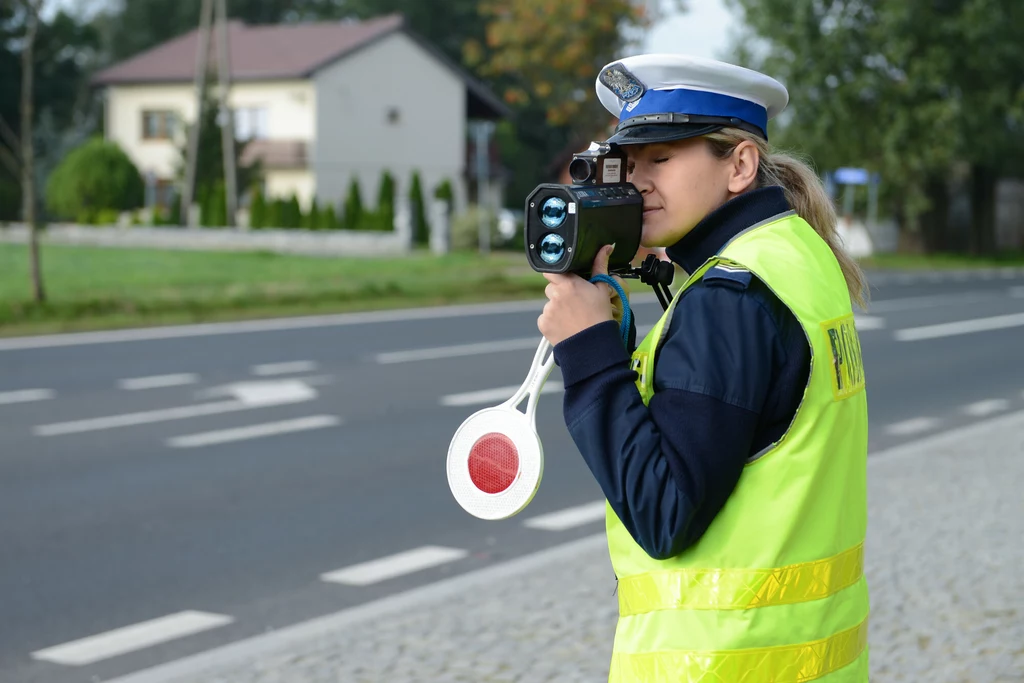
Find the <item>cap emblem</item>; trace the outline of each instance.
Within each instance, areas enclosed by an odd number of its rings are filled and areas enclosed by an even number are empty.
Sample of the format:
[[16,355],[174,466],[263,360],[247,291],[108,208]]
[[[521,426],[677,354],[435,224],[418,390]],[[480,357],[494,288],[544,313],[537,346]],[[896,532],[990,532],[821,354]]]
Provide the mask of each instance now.
[[619,62],[610,65],[603,70],[599,77],[600,82],[610,90],[623,102],[634,102],[639,100],[646,91],[646,86]]

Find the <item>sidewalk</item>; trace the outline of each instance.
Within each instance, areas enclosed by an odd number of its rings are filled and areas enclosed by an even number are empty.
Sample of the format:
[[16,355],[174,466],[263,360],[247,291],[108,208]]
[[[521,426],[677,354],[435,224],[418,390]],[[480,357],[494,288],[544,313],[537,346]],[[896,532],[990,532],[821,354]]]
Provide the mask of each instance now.
[[[872,681],[947,683],[1024,683],[1024,413],[1018,413],[877,454],[869,458],[869,527],[865,558],[872,603],[870,634]],[[595,682],[605,680],[616,613],[615,584],[602,534],[581,541],[119,679],[115,683],[373,683],[470,682],[489,683]]]

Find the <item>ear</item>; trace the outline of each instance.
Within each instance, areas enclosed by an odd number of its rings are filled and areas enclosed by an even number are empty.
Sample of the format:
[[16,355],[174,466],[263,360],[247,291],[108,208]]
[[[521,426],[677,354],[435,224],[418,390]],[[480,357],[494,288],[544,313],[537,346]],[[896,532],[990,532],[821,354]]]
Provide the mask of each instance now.
[[753,188],[759,167],[760,155],[758,148],[753,142],[746,140],[736,146],[729,158],[731,164],[728,190],[734,194],[739,194]]

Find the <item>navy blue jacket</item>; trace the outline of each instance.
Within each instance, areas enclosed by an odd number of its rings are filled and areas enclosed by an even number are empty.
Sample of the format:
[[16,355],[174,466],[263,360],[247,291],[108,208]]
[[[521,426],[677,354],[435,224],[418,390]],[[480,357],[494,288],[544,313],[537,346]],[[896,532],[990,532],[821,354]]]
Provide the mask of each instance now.
[[[646,407],[635,384],[636,373],[629,368],[631,351],[624,346],[615,321],[597,324],[558,344],[553,351],[565,385],[563,412],[568,430],[614,511],[639,545],[655,560],[676,556],[700,538],[733,491],[747,459],[782,436],[794,417],[809,375],[810,357],[809,345],[797,319],[756,276],[745,272],[707,276],[687,290],[678,302],[655,360],[654,395]],[[713,212],[666,253],[685,271],[693,272],[744,229],[791,209],[780,187],[768,187],[739,196]]]

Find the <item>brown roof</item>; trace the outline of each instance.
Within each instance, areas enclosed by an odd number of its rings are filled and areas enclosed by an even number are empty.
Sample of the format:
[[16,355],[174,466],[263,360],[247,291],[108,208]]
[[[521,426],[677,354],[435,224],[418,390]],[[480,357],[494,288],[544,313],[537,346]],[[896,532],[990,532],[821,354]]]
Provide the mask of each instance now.
[[[466,83],[469,94],[467,107],[469,116],[485,118],[510,116],[509,108],[485,86],[445,56],[443,52],[409,30],[401,14],[392,14],[361,22],[352,21],[271,25],[248,25],[236,20],[227,22],[232,81],[251,81],[310,78],[320,69],[357,50],[396,31],[402,31],[451,69]],[[98,72],[91,81],[96,86],[188,82],[194,79],[199,40],[198,28]],[[216,30],[211,35],[211,60],[216,63]]]
[[[227,24],[232,80],[261,80],[306,78],[322,67],[349,52],[402,27],[404,19],[399,15],[390,15],[364,22],[341,22],[281,25],[248,25],[234,19]],[[92,81],[98,85],[191,81],[194,76],[199,40],[198,28],[99,72]],[[211,32],[211,60],[217,59],[216,45],[217,32]]]

